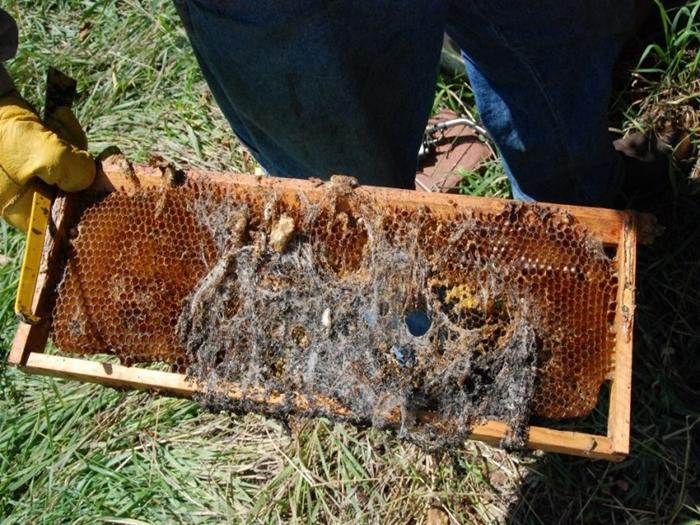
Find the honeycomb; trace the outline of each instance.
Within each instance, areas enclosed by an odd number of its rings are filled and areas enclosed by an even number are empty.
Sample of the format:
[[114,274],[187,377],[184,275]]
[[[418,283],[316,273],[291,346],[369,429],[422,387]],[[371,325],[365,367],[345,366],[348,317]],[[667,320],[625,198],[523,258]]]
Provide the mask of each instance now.
[[58,348],[77,354],[115,353],[124,364],[163,362],[175,365],[180,371],[185,372],[185,356],[178,347],[174,333],[182,302],[216,258],[216,250],[208,230],[196,220],[189,208],[190,190],[174,189],[157,195],[144,193],[130,196],[116,192],[100,203],[85,210],[77,227],[77,237],[73,240],[63,281],[60,286],[54,313],[53,339]]
[[[381,269],[389,291],[393,286],[406,291],[403,295],[389,295],[379,306],[399,319],[413,311],[428,312],[433,322],[424,345],[400,347],[381,337],[367,340],[381,356],[381,373],[401,375],[411,364],[417,372],[410,376],[410,388],[431,392],[421,378],[429,376],[428,367],[452,367],[467,340],[474,363],[490,359],[510,344],[522,318],[533,327],[536,358],[536,382],[530,402],[532,414],[552,418],[578,417],[589,413],[596,405],[600,387],[611,371],[618,279],[613,261],[570,215],[533,205],[513,204],[500,213],[455,210],[446,214],[423,208],[382,206],[362,192],[328,190],[320,201],[309,202],[304,194],[286,199],[269,189],[217,184],[201,178],[176,186],[130,191],[116,190],[101,198],[86,199],[71,238],[63,276],[56,293],[52,329],[53,342],[63,352],[80,354],[113,353],[125,364],[161,362],[184,374],[200,359],[193,349],[204,336],[183,342],[181,328],[237,331],[215,353],[210,370],[216,371],[221,362],[253,356],[277,389],[304,388],[297,369],[281,381],[292,355],[303,354],[324,335],[341,315],[356,315],[346,304],[319,305],[318,328],[294,319],[301,308],[284,307],[285,291],[296,274],[305,279],[298,261],[311,261],[324,272],[303,283],[310,306],[315,296],[309,291],[323,282],[316,295],[331,287],[338,298],[354,283],[363,283],[363,292],[355,296],[353,305],[372,292],[374,256],[400,250],[405,266]],[[295,222],[280,246],[299,257],[293,260],[271,250],[267,241],[281,220]],[[224,324],[246,310],[255,301],[261,329],[255,330],[256,319],[238,325]],[[283,334],[285,353],[264,352],[260,342],[272,341],[278,331]],[[254,294],[241,289],[246,278],[260,282]],[[270,294],[275,314],[265,315],[264,294]],[[204,314],[193,314],[195,305],[219,305]],[[243,369],[228,364],[229,379],[236,379]],[[204,293],[219,293],[225,300],[209,303]],[[473,378],[461,377],[458,388],[471,384]],[[367,350],[345,345],[344,353]],[[378,239],[383,239],[381,250],[371,249]],[[217,286],[201,287],[218,276]],[[246,274],[239,261],[251,262]],[[236,355],[227,346],[239,347]],[[425,262],[412,265],[411,258]]]

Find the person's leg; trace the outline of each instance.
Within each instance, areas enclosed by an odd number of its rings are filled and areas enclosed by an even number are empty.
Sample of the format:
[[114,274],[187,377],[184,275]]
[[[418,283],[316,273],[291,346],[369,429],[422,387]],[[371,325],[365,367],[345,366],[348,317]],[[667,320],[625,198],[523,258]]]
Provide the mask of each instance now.
[[612,67],[623,41],[633,13],[633,0],[544,0],[536,2],[521,2],[513,0],[451,0],[447,21],[447,31],[462,48],[468,73],[483,122],[496,143],[513,186],[514,197],[522,199],[593,205],[609,205],[621,183],[623,169],[619,156],[614,152],[607,129],[607,119]]
[[431,107],[444,26],[445,3],[438,0],[364,2],[307,0],[295,2],[256,0],[229,2],[218,0],[175,0],[199,63],[219,105],[236,133],[270,175],[326,178],[335,173],[356,176],[362,183],[413,188],[418,149]]

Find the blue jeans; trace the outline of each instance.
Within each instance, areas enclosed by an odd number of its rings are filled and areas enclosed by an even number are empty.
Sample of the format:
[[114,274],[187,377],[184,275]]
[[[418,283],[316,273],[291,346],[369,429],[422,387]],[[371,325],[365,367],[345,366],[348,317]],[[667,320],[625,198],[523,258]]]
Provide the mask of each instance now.
[[609,204],[622,180],[622,164],[613,149],[606,127],[612,67],[633,16],[633,0],[541,0],[535,3],[512,0],[392,0],[359,2],[318,0],[175,0],[199,63],[217,101],[236,134],[269,173],[278,176],[326,178],[334,173],[353,175],[365,184],[412,188],[417,164],[417,153],[432,104],[443,34],[447,32],[461,47],[481,118],[497,146],[517,199],[595,205]]

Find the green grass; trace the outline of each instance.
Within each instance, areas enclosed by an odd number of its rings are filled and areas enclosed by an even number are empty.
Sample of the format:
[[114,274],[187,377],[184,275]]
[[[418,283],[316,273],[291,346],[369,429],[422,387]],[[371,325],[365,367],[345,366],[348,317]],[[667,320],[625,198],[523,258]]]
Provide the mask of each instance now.
[[76,114],[86,126],[92,151],[96,153],[115,143],[134,160],[147,161],[148,152],[157,152],[167,160],[212,168],[245,168],[238,142],[232,138],[229,126],[214,103],[191,52],[186,36],[172,6],[162,1],[131,1],[115,3],[94,1],[50,2],[13,1],[3,7],[15,13],[21,27],[22,41],[19,54],[11,63],[10,68],[24,95],[39,108],[43,104],[46,68],[52,64],[78,80],[80,95]]
[[[698,16],[700,16],[700,3],[694,2],[689,2],[675,9],[667,9],[660,0],[655,0],[658,9],[663,31],[663,38],[661,42],[655,42],[648,45],[642,54],[636,74],[651,74],[664,78],[659,87],[667,87],[674,86],[682,89],[693,84],[697,80],[700,69],[700,55],[698,51],[700,44],[700,29],[698,25]],[[692,98],[700,97],[700,93],[694,93]]]
[[509,182],[503,166],[497,158],[493,157],[482,163],[482,165],[472,170],[468,170],[462,167],[458,167],[458,173],[463,177],[458,186],[459,192],[463,194],[507,198],[511,198],[511,191]]
[[[697,378],[700,371],[700,207],[683,175],[677,173],[675,192],[658,200],[657,212],[668,233],[653,246],[640,249],[635,357],[632,456],[619,464],[539,454],[513,455],[473,442],[461,453],[436,458],[374,430],[360,430],[323,421],[290,421],[290,428],[258,416],[232,417],[201,412],[195,403],[28,375],[0,367],[0,523],[317,523],[423,523],[430,506],[443,507],[453,523],[672,523],[699,520],[699,423]],[[77,78],[82,92],[76,111],[87,127],[93,153],[115,143],[132,159],[144,161],[152,151],[172,161],[203,167],[249,170],[253,164],[241,151],[206,88],[169,0],[107,2],[87,1],[13,0],[2,5],[19,16],[23,37],[22,53],[9,66],[25,96],[41,106],[45,68],[51,63]],[[628,108],[625,122],[638,122],[642,104],[664,100],[664,84],[679,92],[692,83],[696,40],[675,38],[679,31],[698,32],[698,22],[672,24],[681,11],[668,11],[669,30],[658,39],[670,61],[655,49],[642,56],[640,69],[655,68],[659,71],[635,73],[650,78],[649,90]],[[0,224],[0,247],[7,260],[0,265],[0,364],[4,362],[14,328],[12,305],[23,239]],[[473,97],[460,78],[441,78],[435,108],[473,111]],[[465,174],[465,192],[498,194],[506,191],[498,165],[488,165],[483,175]],[[686,3],[688,13],[696,15],[700,0]],[[684,44],[684,59],[673,59]]]
[[631,91],[634,95],[626,108],[622,108],[624,115],[622,129],[652,130],[662,132],[669,123],[689,129],[693,135],[692,139],[697,144],[700,140],[700,119],[696,114],[700,101],[700,2],[690,1],[673,8],[668,8],[659,0],[655,0],[660,28],[658,39],[650,43],[643,49],[636,68],[632,75]]

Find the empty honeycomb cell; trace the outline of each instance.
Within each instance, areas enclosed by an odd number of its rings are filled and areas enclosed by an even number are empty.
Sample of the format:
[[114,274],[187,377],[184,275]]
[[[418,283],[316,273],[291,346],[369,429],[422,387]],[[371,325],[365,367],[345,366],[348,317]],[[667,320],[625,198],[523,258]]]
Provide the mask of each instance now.
[[[600,386],[611,371],[618,281],[612,260],[569,216],[535,206],[511,205],[498,215],[459,211],[441,216],[424,209],[383,207],[364,196],[329,194],[326,201],[282,200],[274,192],[188,181],[182,186],[113,193],[85,204],[69,247],[65,271],[57,290],[52,325],[54,343],[64,353],[113,353],[125,364],[165,362],[176,372],[203,371],[270,391],[298,390],[316,400],[320,392],[346,403],[362,420],[380,400],[367,393],[377,377],[388,375],[397,392],[419,391],[429,409],[455,412],[437,397],[440,391],[476,408],[480,404],[469,396],[495,381],[487,367],[509,352],[523,363],[536,362],[536,380],[527,400],[536,415],[557,418],[584,416],[596,406]],[[315,363],[321,363],[338,347],[357,358],[343,357],[347,374],[365,378],[367,385],[354,385],[353,394],[312,382]],[[293,219],[296,231],[285,253],[276,253],[266,244],[273,227],[284,213]],[[407,333],[402,319],[416,307],[431,316],[430,329],[419,338]],[[229,343],[207,354],[196,349],[212,348],[214,336]],[[379,293],[384,295],[369,308],[366,302]],[[309,413],[323,413],[321,406],[309,406]],[[363,344],[342,346],[348,337]],[[311,278],[306,265],[319,266]],[[243,316],[256,314],[255,323]],[[373,287],[372,278],[385,284]],[[294,306],[305,297],[302,309]]]

